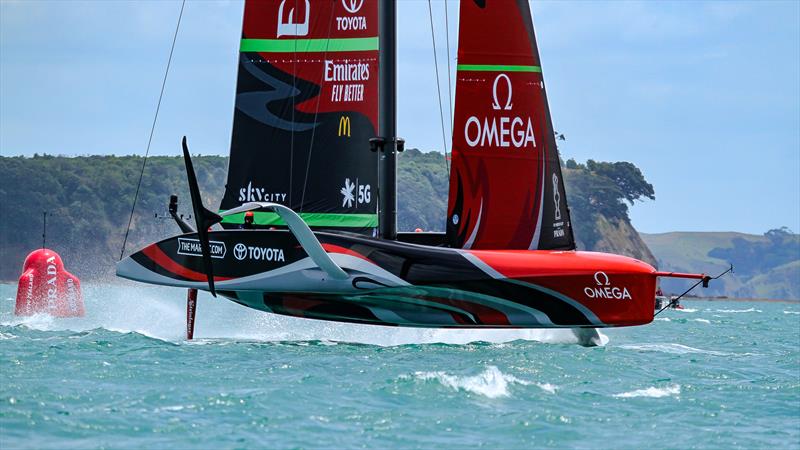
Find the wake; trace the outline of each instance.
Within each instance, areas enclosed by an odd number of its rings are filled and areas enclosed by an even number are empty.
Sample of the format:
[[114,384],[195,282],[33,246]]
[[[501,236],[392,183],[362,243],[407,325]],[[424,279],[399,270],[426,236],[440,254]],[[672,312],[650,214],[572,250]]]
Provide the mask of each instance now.
[[[457,391],[462,391],[480,395],[490,398],[508,397],[511,395],[510,386],[516,384],[525,386],[535,385],[547,393],[555,394],[557,387],[548,383],[536,383],[518,378],[512,375],[503,373],[495,366],[489,365],[482,373],[472,376],[459,376],[440,371],[432,372],[414,372],[414,379],[424,382],[435,381],[444,386]],[[401,376],[401,379],[409,379],[409,376]]]
[[[477,342],[500,343],[523,340],[554,344],[576,344],[577,340],[570,329],[516,330],[458,330],[403,328],[330,322],[281,316],[253,310],[221,298],[215,298],[201,291],[198,297],[195,337],[200,342],[219,340],[233,340],[283,342],[288,341],[314,341],[352,343],[386,346],[439,343],[460,345]],[[122,333],[134,332],[148,337],[170,342],[185,342],[185,291],[179,289],[131,284],[109,285],[83,285],[86,316],[79,318],[56,318],[43,314],[26,317],[13,316],[13,302],[4,302],[0,311],[0,326],[21,326],[40,331],[87,331],[99,329]],[[609,338],[601,333],[601,344],[605,345]],[[14,286],[1,286],[10,289],[13,294]]]

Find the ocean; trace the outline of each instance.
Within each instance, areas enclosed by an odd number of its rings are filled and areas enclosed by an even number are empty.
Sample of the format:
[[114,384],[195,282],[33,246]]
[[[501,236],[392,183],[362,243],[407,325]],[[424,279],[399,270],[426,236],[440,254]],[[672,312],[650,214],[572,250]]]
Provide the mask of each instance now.
[[73,448],[478,448],[800,448],[800,303],[738,302],[686,300],[684,310],[667,310],[648,326],[603,330],[604,347],[580,348],[568,330],[475,331],[402,329],[310,321],[261,313],[200,293],[195,342],[184,341],[185,294],[182,290],[130,284],[84,285],[86,318],[57,320],[47,316],[13,317],[15,285],[0,285],[0,448],[68,449]]

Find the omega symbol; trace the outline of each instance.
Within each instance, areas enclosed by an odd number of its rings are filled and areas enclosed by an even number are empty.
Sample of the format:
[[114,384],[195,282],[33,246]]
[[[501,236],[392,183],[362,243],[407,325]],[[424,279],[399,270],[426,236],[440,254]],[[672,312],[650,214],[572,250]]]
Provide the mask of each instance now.
[[508,96],[505,105],[501,108],[504,110],[511,110],[512,106],[512,97],[513,93],[511,81],[509,77],[504,73],[502,73],[496,77],[493,84],[493,102],[492,106],[494,110],[500,110],[501,106],[500,102],[498,98],[498,84],[501,78],[505,80],[508,88]]
[[609,286],[610,282],[609,278],[607,274],[601,271],[595,273],[594,278],[598,286]]

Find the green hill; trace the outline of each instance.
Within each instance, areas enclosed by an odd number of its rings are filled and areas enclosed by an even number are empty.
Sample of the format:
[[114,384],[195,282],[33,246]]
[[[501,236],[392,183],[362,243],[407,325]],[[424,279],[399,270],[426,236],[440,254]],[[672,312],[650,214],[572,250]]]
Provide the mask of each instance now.
[[[747,298],[800,299],[800,236],[783,229],[769,231],[763,235],[756,235],[732,232],[676,232],[657,234],[641,234],[642,238],[657,258],[660,269],[685,272],[701,272],[715,274],[724,270],[732,263],[735,268],[734,274],[723,278],[712,284],[704,294]],[[662,284],[666,291],[677,292],[685,283],[679,281],[667,280]]]
[[[48,246],[61,254],[70,271],[85,279],[113,278],[114,265],[118,260],[143,159],[136,156],[108,156],[62,157],[37,155],[33,157],[0,157],[0,280],[17,280],[25,255],[41,246],[42,211],[48,211]],[[654,263],[654,258],[631,225],[627,213],[628,204],[641,197],[653,197],[653,188],[632,164],[588,161],[585,165],[569,160],[564,174],[577,242],[580,249],[618,252]],[[444,156],[436,152],[423,153],[413,148],[400,154],[398,166],[398,223],[400,231],[419,228],[430,231],[443,231],[448,195],[448,176]],[[127,254],[149,243],[176,234],[177,228],[172,221],[154,218],[156,214],[165,214],[169,194],[179,194],[182,212],[188,213],[190,208],[182,158],[176,157],[150,157],[147,162],[126,248]],[[205,204],[211,207],[219,204],[226,176],[227,157],[197,156],[194,161]]]

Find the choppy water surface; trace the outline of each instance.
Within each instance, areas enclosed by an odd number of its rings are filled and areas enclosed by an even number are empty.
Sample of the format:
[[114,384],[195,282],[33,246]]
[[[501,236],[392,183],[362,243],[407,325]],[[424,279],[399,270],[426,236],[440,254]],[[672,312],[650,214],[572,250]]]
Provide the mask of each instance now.
[[602,348],[579,348],[568,331],[451,331],[398,329],[317,322],[271,316],[200,294],[196,342],[183,341],[185,304],[180,290],[144,287],[85,286],[87,318],[60,320],[42,316],[22,319],[12,316],[15,286],[0,285],[0,448],[233,448],[256,447],[302,448],[331,447],[594,447],[637,448],[800,447],[800,304],[687,301],[685,311],[666,311],[650,326],[603,331],[609,342]]

